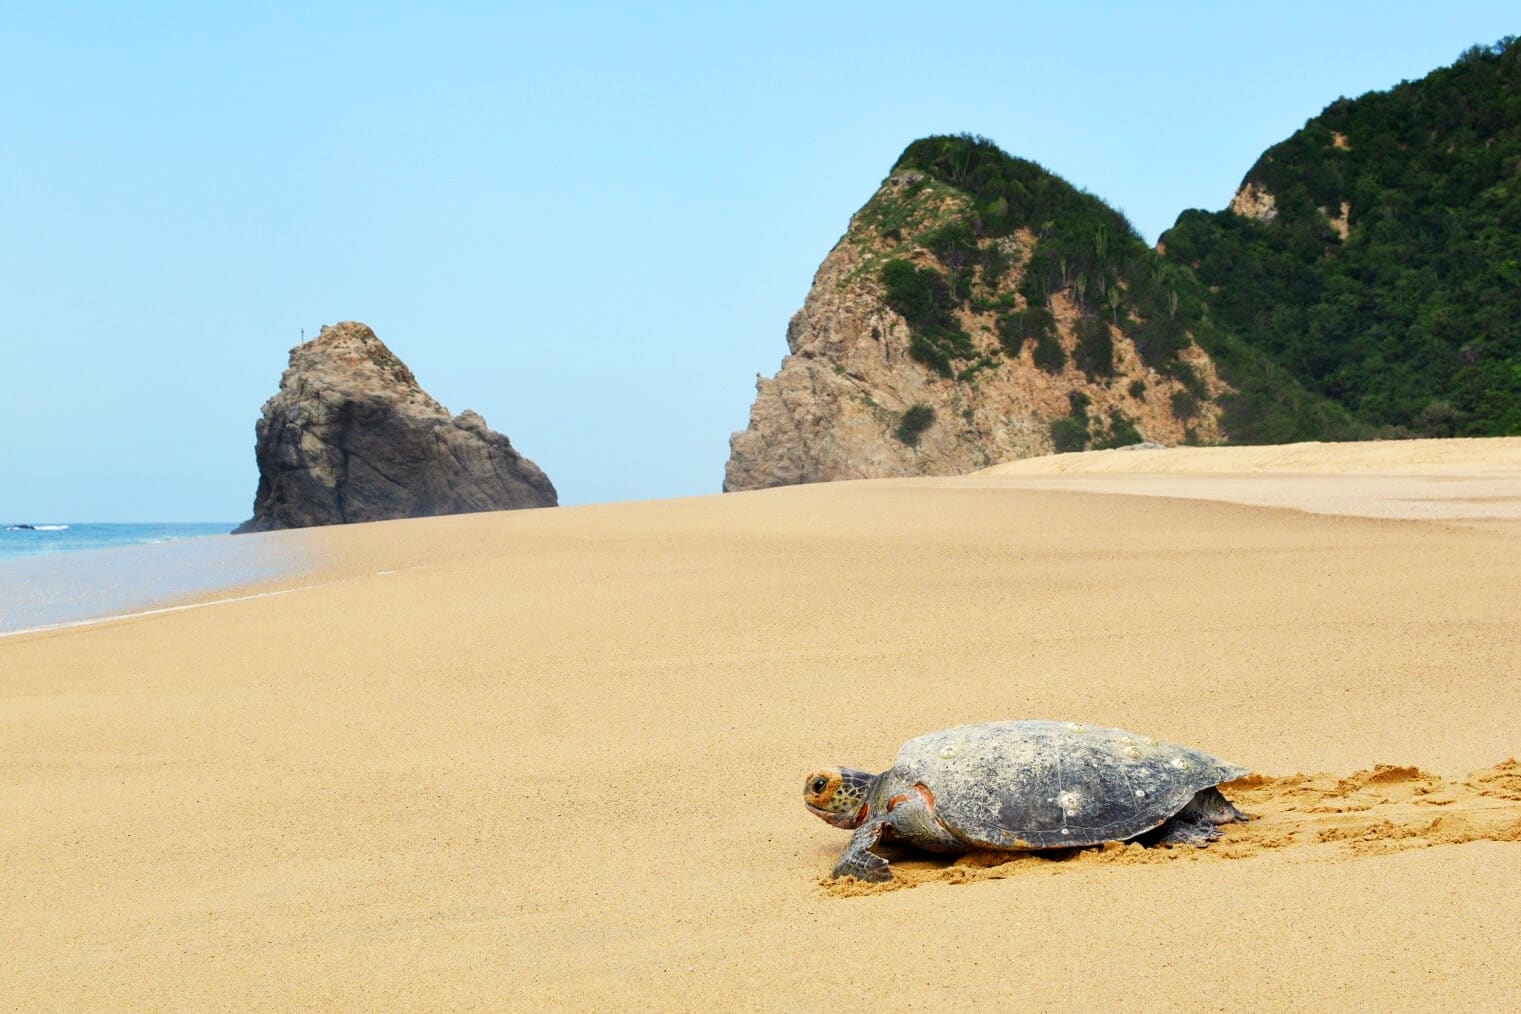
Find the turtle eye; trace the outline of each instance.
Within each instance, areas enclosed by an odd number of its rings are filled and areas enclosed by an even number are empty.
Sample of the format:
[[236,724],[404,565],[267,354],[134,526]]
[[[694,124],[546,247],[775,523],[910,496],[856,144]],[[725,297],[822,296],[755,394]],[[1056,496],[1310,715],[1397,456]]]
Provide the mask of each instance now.
[[810,785],[810,791],[815,794],[821,793],[828,786],[828,780],[824,777],[820,776],[815,778]]

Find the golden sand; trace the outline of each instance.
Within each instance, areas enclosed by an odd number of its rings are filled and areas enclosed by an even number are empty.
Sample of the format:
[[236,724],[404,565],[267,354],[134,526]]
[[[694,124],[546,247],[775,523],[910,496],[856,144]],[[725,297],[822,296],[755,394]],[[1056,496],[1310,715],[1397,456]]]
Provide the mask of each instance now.
[[[1521,989],[1521,733],[1521,529],[1485,490],[1519,480],[1514,442],[1457,442],[1305,448],[1287,470],[1244,459],[1110,474],[1063,472],[1104,481],[1103,493],[1048,488],[1037,474],[845,483],[680,500],[442,518],[260,536],[320,546],[327,565],[278,595],[0,640],[0,869],[0,1009],[472,1008],[951,1009],[1512,1009]],[[823,880],[847,838],[803,810],[803,776],[822,764],[884,768],[905,738],[950,725],[1000,718],[1061,718],[1120,727],[1199,747],[1255,772],[1227,790],[1258,817],[1206,850],[1149,851],[1119,845],[1062,856],[897,860],[902,889],[854,893]],[[1242,506],[1243,485],[1275,506]]]

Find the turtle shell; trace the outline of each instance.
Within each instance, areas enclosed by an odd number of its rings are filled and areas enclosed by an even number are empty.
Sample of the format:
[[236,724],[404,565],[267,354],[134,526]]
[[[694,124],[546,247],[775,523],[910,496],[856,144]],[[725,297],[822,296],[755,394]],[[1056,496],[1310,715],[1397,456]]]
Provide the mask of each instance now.
[[949,830],[972,846],[999,849],[1030,849],[1083,846],[1128,839],[1159,826],[1187,805],[1198,791],[1245,775],[1246,771],[1202,752],[1122,730],[1064,722],[1016,721],[963,726],[917,737],[902,746],[889,777],[893,785],[908,787],[921,782],[934,796],[936,815]]

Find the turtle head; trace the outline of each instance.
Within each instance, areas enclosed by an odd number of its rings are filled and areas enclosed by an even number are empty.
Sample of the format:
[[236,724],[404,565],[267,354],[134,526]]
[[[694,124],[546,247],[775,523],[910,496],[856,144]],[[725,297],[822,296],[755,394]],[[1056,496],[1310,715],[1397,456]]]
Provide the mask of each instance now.
[[878,777],[870,773],[849,768],[831,767],[812,772],[806,780],[804,790],[805,805],[814,814],[833,826],[844,829],[853,829],[861,825],[868,813],[871,790]]

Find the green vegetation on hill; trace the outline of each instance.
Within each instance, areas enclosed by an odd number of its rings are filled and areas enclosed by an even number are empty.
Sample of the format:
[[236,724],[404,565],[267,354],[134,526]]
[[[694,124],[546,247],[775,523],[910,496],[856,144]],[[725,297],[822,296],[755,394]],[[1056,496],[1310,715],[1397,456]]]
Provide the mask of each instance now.
[[[1011,356],[1031,342],[1036,366],[1055,374],[1067,366],[1067,354],[1058,340],[1050,298],[1064,292],[1077,310],[1075,363],[1090,379],[1106,381],[1116,375],[1111,325],[1132,341],[1147,365],[1182,382],[1192,394],[1191,416],[1208,393],[1193,368],[1178,355],[1194,341],[1210,353],[1220,373],[1238,392],[1221,398],[1223,429],[1235,441],[1268,443],[1302,439],[1335,439],[1358,435],[1345,412],[1306,391],[1291,375],[1211,320],[1207,292],[1189,269],[1167,262],[1146,245],[1121,213],[1031,161],[1010,156],[983,138],[961,135],[928,137],[910,144],[893,168],[894,175],[914,171],[923,175],[892,201],[880,197],[865,209],[869,221],[889,240],[909,240],[932,255],[935,267],[896,257],[879,267],[888,303],[909,322],[912,356],[945,377],[964,379],[989,364],[957,321],[956,310],[996,311],[999,345]],[[926,190],[958,194],[965,211],[916,235],[904,236],[916,220],[910,206]],[[1035,239],[1014,285],[1010,239],[1024,229]],[[1089,440],[1087,418],[1076,412],[1061,441],[1068,445]],[[1128,420],[1113,420],[1104,431],[1117,439],[1135,432]]]
[[[1521,434],[1521,41],[1510,37],[1493,46],[1471,48],[1453,65],[1384,92],[1334,102],[1296,134],[1265,152],[1243,181],[1272,196],[1277,215],[1267,222],[1228,212],[1186,211],[1163,239],[1168,263],[1191,267],[1210,289],[1209,307],[1220,327],[1239,334],[1309,389],[1345,405],[1358,419],[1390,431],[1435,436]],[[1332,224],[1345,214],[1346,238]]]

